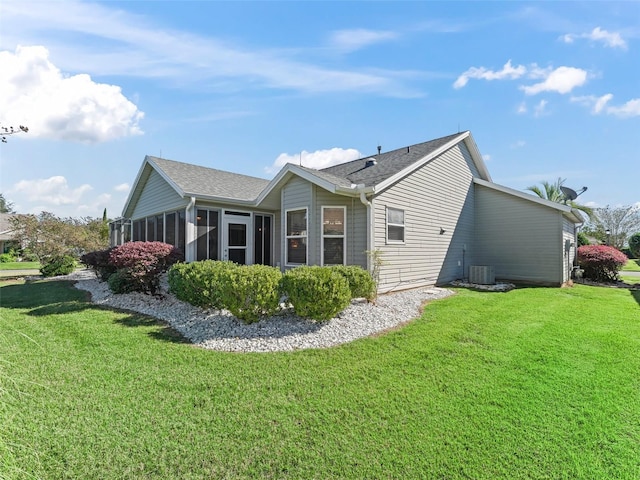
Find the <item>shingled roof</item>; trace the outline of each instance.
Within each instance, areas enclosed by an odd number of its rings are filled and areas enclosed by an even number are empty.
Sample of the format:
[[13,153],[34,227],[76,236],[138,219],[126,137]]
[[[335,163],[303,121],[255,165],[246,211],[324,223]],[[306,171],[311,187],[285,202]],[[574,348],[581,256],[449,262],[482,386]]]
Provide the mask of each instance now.
[[148,156],[147,159],[152,162],[187,196],[217,197],[238,200],[254,200],[270,182],[264,179],[230,172],[156,157]]
[[[386,180],[440,148],[462,134],[459,133],[379,154],[364,157],[360,159],[319,170],[319,172],[327,173],[337,177],[343,178],[354,184],[363,184],[367,186],[374,186]],[[375,165],[367,166],[367,162],[375,159]]]

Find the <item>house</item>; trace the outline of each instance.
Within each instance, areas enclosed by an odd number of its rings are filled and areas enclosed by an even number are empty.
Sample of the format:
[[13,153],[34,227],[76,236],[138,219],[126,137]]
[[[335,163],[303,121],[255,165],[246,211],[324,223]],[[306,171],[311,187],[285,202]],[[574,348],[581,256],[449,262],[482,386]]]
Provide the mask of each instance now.
[[6,213],[0,213],[0,254],[9,252],[10,248],[16,248],[20,245],[14,240],[14,228],[11,222],[11,218],[15,216],[14,214]]
[[187,261],[222,259],[244,264],[256,263],[277,266],[284,270],[300,265],[353,264],[372,269],[370,252],[377,251],[382,259],[379,275],[380,292],[444,283],[468,277],[472,267],[491,267],[496,278],[541,284],[559,285],[569,280],[575,254],[576,231],[582,220],[579,213],[565,205],[552,202],[493,183],[471,134],[467,131],[387,152],[380,152],[369,157],[318,170],[287,163],[271,181],[220,170],[149,156],[144,159],[124,207],[122,217],[111,224],[112,245],[129,240],[165,241],[183,250]]

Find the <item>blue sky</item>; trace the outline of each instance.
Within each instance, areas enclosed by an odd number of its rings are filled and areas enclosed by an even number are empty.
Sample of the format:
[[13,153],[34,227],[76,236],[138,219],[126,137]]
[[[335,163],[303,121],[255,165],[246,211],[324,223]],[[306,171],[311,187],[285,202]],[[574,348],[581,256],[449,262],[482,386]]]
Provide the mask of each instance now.
[[6,126],[28,125],[30,133],[11,136],[0,147],[0,190],[20,213],[52,212],[62,217],[101,217],[104,207],[112,218],[119,215],[142,162],[147,154],[270,179],[287,160],[319,167],[375,153],[378,144],[386,151],[470,129],[496,183],[520,190],[544,180],[566,179],[566,186],[589,189],[578,200],[592,206],[640,204],[640,161],[637,150],[640,127],[640,2],[256,2],[170,1],[108,2],[3,0],[0,6],[0,125]]

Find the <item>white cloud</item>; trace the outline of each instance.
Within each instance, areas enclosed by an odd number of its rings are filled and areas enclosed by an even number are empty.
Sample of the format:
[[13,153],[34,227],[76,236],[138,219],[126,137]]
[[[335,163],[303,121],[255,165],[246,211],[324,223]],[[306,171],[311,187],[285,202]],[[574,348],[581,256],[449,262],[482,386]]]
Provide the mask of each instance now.
[[618,107],[608,107],[606,111],[610,114],[623,118],[633,117],[640,116],[640,98],[636,98],[628,101],[624,104]]
[[491,155],[487,154],[483,154],[482,157],[482,159],[486,162],[490,161],[491,159]]
[[9,192],[13,194],[21,195],[31,202],[40,202],[48,206],[72,205],[78,203],[84,194],[93,189],[88,183],[72,189],[69,185],[66,178],[62,176],[53,176],[47,179],[21,180],[10,188]]
[[526,103],[523,100],[518,106],[516,110],[516,113],[520,114],[524,114],[528,111]]
[[83,74],[69,76],[62,73],[49,59],[49,51],[41,46],[17,47],[15,54],[7,51],[0,52],[0,89],[3,93],[0,97],[0,109],[4,118],[9,119],[12,124],[23,124],[29,126],[29,137],[42,137],[91,143],[100,142],[131,135],[137,135],[142,133],[138,125],[144,114],[122,94],[120,87],[94,82],[89,75]]
[[354,160],[362,157],[361,153],[355,149],[331,148],[333,149],[319,150],[312,152],[303,151],[299,154],[292,155],[285,153],[280,154],[275,161],[272,166],[265,168],[265,172],[269,174],[276,174],[282,167],[288,163],[299,165],[310,168],[320,169]]
[[534,108],[534,115],[535,117],[539,117],[543,116],[547,113],[546,110],[546,106],[548,105],[548,101],[546,100],[541,100]]
[[111,195],[107,193],[103,193],[94,198],[91,202],[78,205],[77,210],[80,213],[86,216],[94,217],[98,217],[99,214],[101,219],[105,208],[108,206],[112,199]]
[[509,146],[513,149],[520,148],[525,147],[526,143],[524,140],[519,140]]
[[557,68],[549,73],[546,77],[544,81],[538,83],[530,86],[521,86],[520,88],[528,95],[535,95],[542,92],[549,91],[564,94],[568,93],[575,88],[583,85],[587,79],[587,71],[578,68],[562,66]]
[[560,37],[565,43],[573,43],[576,39],[583,38],[596,42],[602,42],[606,47],[615,48],[627,49],[627,43],[618,32],[609,32],[596,26],[591,32],[580,34],[566,34]]
[[336,48],[345,52],[352,52],[369,46],[373,44],[395,39],[397,34],[390,31],[379,31],[364,29],[351,29],[349,30],[342,30],[334,32],[331,37],[331,44]]
[[80,70],[97,75],[121,75],[168,80],[173,84],[232,90],[247,88],[268,88],[287,89],[306,92],[351,92],[372,93],[393,97],[418,97],[423,95],[421,91],[408,85],[407,79],[418,77],[415,73],[362,67],[358,71],[328,68],[297,59],[301,49],[273,49],[239,46],[217,38],[198,35],[182,30],[173,30],[151,23],[147,17],[112,8],[107,4],[89,3],[67,0],[62,9],[57,2],[41,2],[36,9],[27,2],[3,2],[3,44],[9,45],[24,38],[45,38],[62,69],[74,71]]
[[123,184],[116,185],[114,188],[115,191],[122,192],[128,192],[130,189],[130,185],[127,183],[121,183]]
[[526,66],[520,65],[513,67],[510,60],[505,64],[501,70],[497,71],[493,71],[483,67],[472,67],[459,76],[452,86],[456,89],[459,89],[463,87],[468,83],[469,79],[500,80],[507,79],[516,79],[522,77],[527,71]]
[[608,105],[613,97],[613,94],[609,93],[599,97],[593,96],[588,96],[572,97],[571,101],[582,105],[591,109],[591,113],[595,115],[602,114],[612,115],[622,118],[626,118],[640,116],[640,98],[630,100],[619,106],[610,106]]

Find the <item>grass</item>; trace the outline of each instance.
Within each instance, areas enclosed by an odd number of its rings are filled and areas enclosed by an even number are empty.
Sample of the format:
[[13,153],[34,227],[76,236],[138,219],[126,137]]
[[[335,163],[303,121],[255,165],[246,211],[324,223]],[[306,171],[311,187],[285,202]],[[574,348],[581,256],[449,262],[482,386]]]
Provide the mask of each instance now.
[[625,266],[620,270],[624,271],[627,271],[640,272],[640,259],[629,259]]
[[266,478],[283,479],[374,478],[519,479],[568,478],[640,478],[640,295],[632,290],[578,286],[568,289],[524,288],[505,293],[484,293],[460,290],[456,296],[430,304],[420,319],[394,332],[331,349],[269,354],[233,354],[202,350],[185,343],[165,327],[145,316],[100,308],[86,302],[84,293],[71,288],[67,282],[10,283],[1,288],[0,356],[1,405],[0,439],[0,472],[12,472],[7,478],[118,478]]
[[37,270],[41,267],[39,262],[24,262],[12,262],[0,263],[0,270]]

